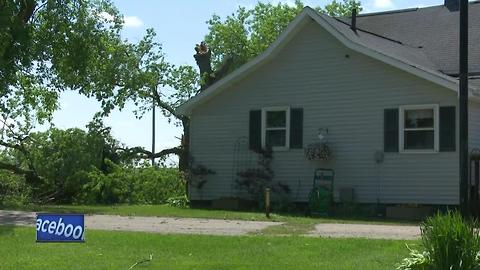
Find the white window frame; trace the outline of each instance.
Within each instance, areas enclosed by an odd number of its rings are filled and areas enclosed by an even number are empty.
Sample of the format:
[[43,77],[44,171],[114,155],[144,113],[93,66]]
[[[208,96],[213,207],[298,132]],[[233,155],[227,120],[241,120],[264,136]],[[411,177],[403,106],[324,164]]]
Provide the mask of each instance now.
[[[439,104],[423,104],[421,105],[404,105],[399,107],[399,149],[401,153],[439,153]],[[434,133],[434,149],[405,149],[404,141],[404,137],[405,131],[412,130],[431,130],[431,128],[425,128],[405,129],[405,111],[412,110],[418,110],[420,109],[433,109],[434,125],[433,129]]]
[[[265,149],[266,145],[266,131],[269,130],[285,130],[286,132],[286,139],[285,146],[281,146],[281,147],[278,146],[272,147],[273,152],[274,151],[285,151],[289,150],[290,144],[290,107],[286,106],[278,106],[274,107],[266,107],[262,108],[261,125],[262,126],[261,130],[262,134],[261,139],[262,148]],[[286,127],[284,128],[267,128],[266,125],[267,116],[267,112],[274,112],[276,111],[285,111],[286,119]]]

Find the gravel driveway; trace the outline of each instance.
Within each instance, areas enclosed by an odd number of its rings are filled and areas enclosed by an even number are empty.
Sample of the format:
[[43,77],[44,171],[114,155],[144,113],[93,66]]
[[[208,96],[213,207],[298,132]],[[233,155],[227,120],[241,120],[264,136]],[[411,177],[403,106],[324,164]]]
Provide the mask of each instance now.
[[[183,218],[155,217],[133,217],[109,215],[85,215],[85,228],[103,230],[138,231],[160,233],[191,234],[226,235],[243,235],[262,230],[270,226],[283,224],[279,222],[267,222],[211,219]],[[418,226],[389,225],[353,224],[317,224],[314,230],[305,236],[321,237],[354,238],[391,239],[417,239],[420,235],[420,230]],[[32,212],[10,211],[0,210],[0,225],[34,225],[36,213]]]
[[[137,231],[163,233],[196,234],[223,235],[243,235],[262,230],[269,226],[283,224],[276,222],[266,222],[248,221],[230,220],[186,218],[152,217],[133,217],[109,215],[85,215],[85,225],[87,229],[109,230],[128,231]],[[33,212],[9,211],[0,210],[0,225],[34,225],[36,214]]]
[[419,226],[395,225],[383,225],[361,224],[317,224],[314,231],[309,234],[309,236],[317,236],[341,238],[359,238],[357,237],[376,239],[400,239],[409,240],[418,239],[420,236],[420,230]]

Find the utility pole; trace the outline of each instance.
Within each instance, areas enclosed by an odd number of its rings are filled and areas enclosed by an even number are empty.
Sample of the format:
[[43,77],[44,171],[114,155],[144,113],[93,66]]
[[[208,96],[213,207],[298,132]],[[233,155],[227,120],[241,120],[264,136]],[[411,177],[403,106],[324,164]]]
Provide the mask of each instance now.
[[[156,154],[155,153],[155,99],[153,99],[152,104],[152,149],[151,151],[152,155]],[[152,156],[151,160],[152,166],[155,166],[155,158],[156,157]]]
[[459,174],[460,184],[459,182],[460,208],[461,212],[464,217],[470,216],[468,195],[469,187],[468,170],[469,166],[468,143],[468,0],[460,0],[460,23],[459,70]]

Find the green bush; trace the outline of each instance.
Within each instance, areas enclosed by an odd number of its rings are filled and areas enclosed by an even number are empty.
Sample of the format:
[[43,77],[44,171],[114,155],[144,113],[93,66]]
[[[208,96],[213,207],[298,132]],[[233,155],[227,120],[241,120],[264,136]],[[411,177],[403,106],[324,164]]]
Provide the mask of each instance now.
[[86,183],[82,188],[80,194],[76,197],[75,202],[89,204],[108,204],[119,203],[142,204],[159,204],[166,203],[168,198],[185,195],[185,182],[181,173],[176,168],[134,167],[121,167],[107,160],[107,171],[105,172],[95,169],[85,174]]
[[31,198],[31,191],[30,187],[26,183],[24,177],[5,171],[0,171],[0,205],[21,205],[25,204],[29,202]]
[[10,164],[16,164],[25,168],[33,167],[40,177],[34,181],[25,181],[24,177],[14,175],[8,172],[0,171],[0,204],[21,204],[30,202],[41,203],[76,203],[99,204],[125,203],[138,204],[157,204],[166,203],[168,198],[185,195],[185,183],[184,178],[178,170],[173,168],[156,168],[139,164],[138,159],[131,154],[121,154],[115,150],[121,145],[111,136],[109,128],[104,128],[101,123],[93,122],[88,126],[88,131],[76,128],[62,130],[55,128],[51,128],[44,132],[37,132],[30,134],[29,139],[25,141],[24,146],[27,151],[28,155],[20,151],[8,151],[0,149],[0,159]]
[[32,193],[37,201],[45,201],[61,203],[70,203],[77,194],[83,185],[87,183],[85,172],[88,172],[95,168],[99,170],[104,170],[105,165],[104,160],[109,159],[119,163],[119,158],[115,152],[114,149],[118,143],[111,136],[108,129],[90,126],[88,132],[78,128],[72,128],[63,130],[55,128],[51,128],[44,132],[37,132],[30,134],[29,139],[25,141],[25,147],[29,154],[27,156],[22,152],[16,151],[4,152],[7,158],[12,159],[13,163],[19,164],[25,167],[33,165],[41,180],[29,183],[32,188]]
[[458,212],[449,211],[445,214],[438,214],[427,219],[421,226],[422,236],[422,244],[425,252],[411,250],[410,257],[404,260],[397,268],[399,270],[468,270],[480,269],[480,262],[479,258],[480,246],[480,238],[477,223],[465,221]]
[[167,199],[167,204],[170,206],[180,208],[188,208],[190,202],[189,201],[188,197],[185,195],[177,197],[172,197]]

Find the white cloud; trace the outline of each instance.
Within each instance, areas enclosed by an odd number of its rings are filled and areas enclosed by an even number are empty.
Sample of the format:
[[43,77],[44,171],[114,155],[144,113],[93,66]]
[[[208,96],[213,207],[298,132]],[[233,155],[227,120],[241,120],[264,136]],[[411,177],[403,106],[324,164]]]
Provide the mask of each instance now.
[[[143,26],[143,22],[142,21],[139,17],[135,16],[124,16],[124,26],[127,27],[139,27]],[[109,22],[113,21],[114,17],[110,14],[106,12],[102,12],[98,15],[102,18]]]
[[143,26],[143,22],[136,16],[125,16],[124,19],[124,26],[127,27],[139,27]]
[[375,0],[374,3],[374,7],[377,8],[390,8],[394,6],[394,5],[392,1],[393,0]]

